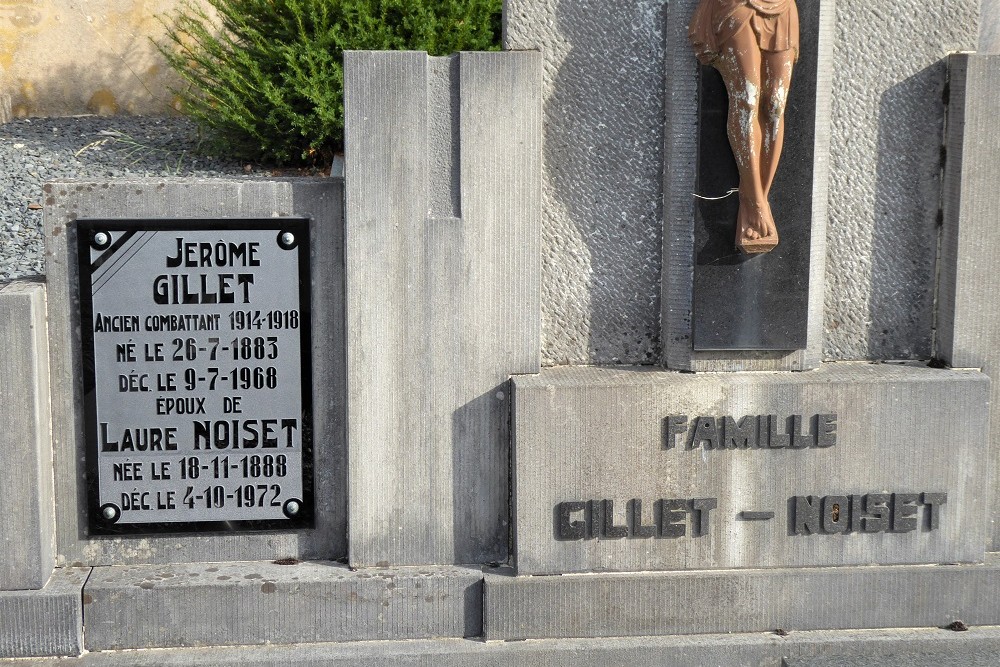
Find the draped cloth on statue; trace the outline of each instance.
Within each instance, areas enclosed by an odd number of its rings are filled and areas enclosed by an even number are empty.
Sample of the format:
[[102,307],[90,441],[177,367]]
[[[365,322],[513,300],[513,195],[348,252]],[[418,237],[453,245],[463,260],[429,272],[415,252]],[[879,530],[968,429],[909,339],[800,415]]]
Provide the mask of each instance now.
[[759,47],[764,51],[781,51],[793,49],[797,60],[799,47],[799,18],[795,0],[701,0],[692,18],[689,28],[689,36],[699,60],[704,64],[711,64],[718,56],[720,48],[740,30],[749,23],[756,36]]

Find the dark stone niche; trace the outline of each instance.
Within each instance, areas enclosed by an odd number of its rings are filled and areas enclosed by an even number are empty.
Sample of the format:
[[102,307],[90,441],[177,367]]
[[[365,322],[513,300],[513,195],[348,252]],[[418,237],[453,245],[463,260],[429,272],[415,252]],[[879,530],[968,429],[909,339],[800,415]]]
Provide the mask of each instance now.
[[[817,53],[820,3],[799,1],[800,23],[800,57],[795,67],[785,117],[786,126],[785,145],[770,196],[770,200],[781,243],[768,254],[746,255],[735,248],[738,197],[734,195],[717,201],[698,200],[695,209],[695,255],[693,317],[694,350],[751,350],[792,351],[806,348],[813,199],[813,178],[816,126]],[[701,67],[699,91],[700,122],[697,176],[697,194],[718,197],[738,185],[738,174],[726,131],[728,100],[721,76],[713,67]]]

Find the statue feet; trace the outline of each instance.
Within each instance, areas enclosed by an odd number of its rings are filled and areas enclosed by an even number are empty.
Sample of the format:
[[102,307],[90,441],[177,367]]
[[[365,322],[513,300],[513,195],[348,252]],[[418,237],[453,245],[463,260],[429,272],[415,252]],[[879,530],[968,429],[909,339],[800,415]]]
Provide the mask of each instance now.
[[737,225],[736,244],[737,248],[748,254],[759,254],[768,252],[778,245],[779,240],[778,235],[769,206],[766,201],[761,205],[752,198],[746,198],[741,195]]

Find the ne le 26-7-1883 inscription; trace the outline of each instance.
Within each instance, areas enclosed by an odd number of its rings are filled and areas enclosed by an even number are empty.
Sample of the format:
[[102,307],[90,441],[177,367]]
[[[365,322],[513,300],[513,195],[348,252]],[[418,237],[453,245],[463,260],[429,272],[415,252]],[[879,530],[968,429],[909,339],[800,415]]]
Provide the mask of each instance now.
[[187,221],[78,221],[78,235],[90,533],[107,534],[299,528],[312,525],[312,470],[308,221],[296,217],[265,220]]

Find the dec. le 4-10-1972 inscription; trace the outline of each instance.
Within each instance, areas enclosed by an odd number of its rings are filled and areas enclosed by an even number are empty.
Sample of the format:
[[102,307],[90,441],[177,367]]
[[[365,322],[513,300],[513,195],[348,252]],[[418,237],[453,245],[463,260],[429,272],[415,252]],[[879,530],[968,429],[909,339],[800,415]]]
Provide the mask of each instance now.
[[303,218],[279,218],[266,220],[188,221],[78,221],[78,237],[88,479],[89,526],[91,534],[106,534],[302,528],[313,524],[312,476],[309,277],[309,225]]

